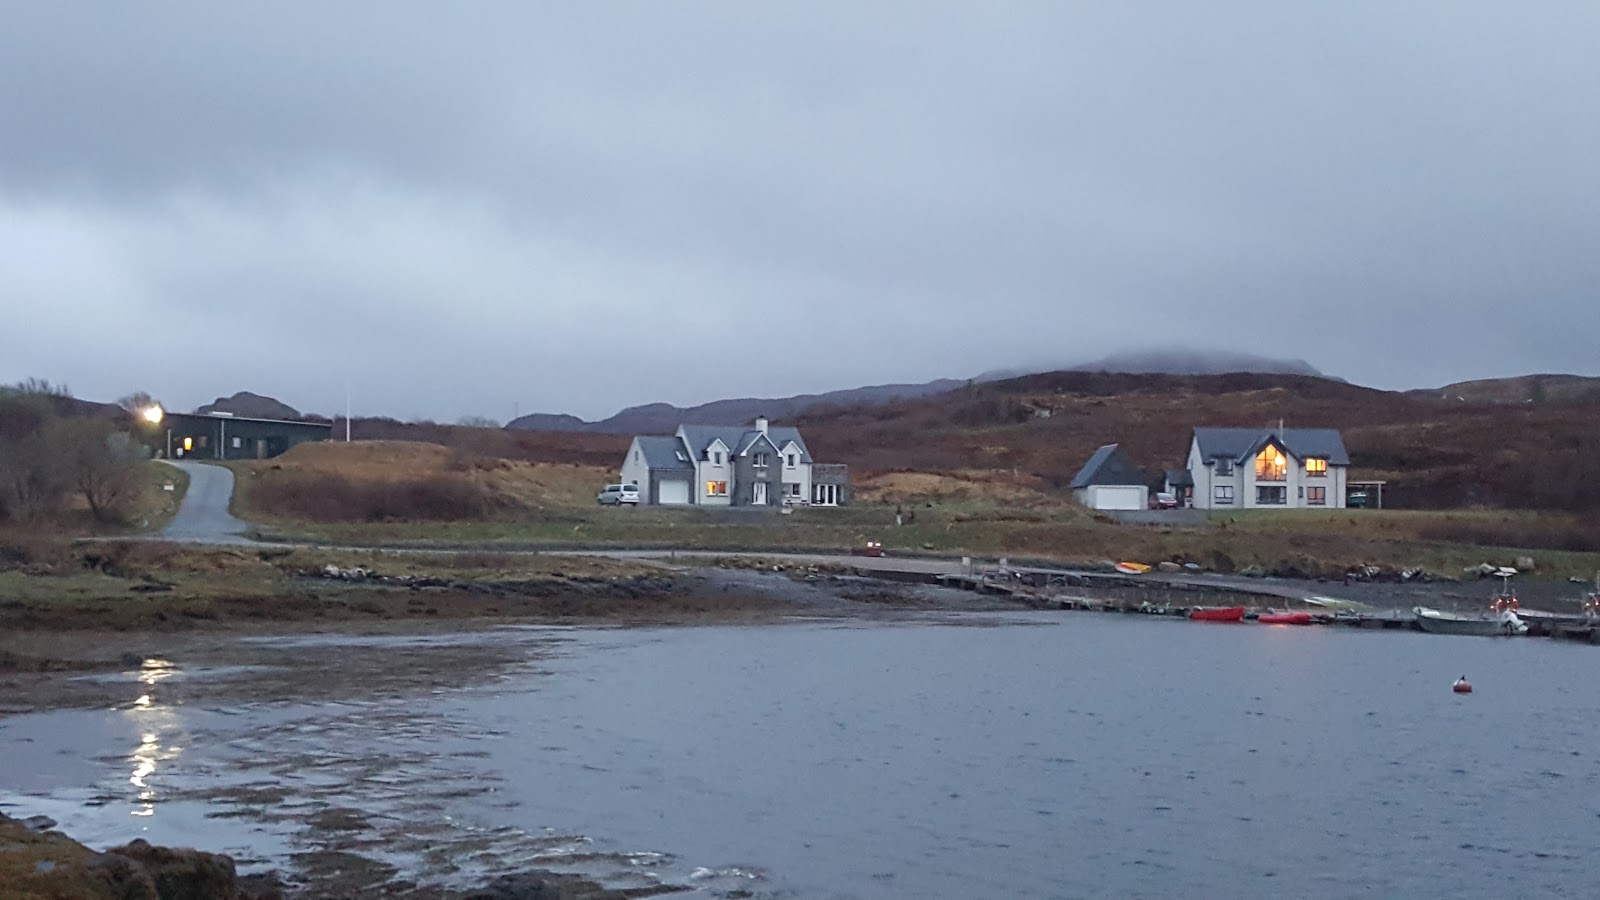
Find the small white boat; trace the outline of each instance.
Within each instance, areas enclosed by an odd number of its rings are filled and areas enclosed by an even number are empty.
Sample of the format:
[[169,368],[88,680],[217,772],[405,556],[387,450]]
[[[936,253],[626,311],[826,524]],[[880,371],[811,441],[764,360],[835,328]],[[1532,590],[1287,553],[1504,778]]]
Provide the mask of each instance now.
[[1414,609],[1415,621],[1422,630],[1429,633],[1489,636],[1503,636],[1525,635],[1530,628],[1514,611],[1507,609],[1496,613],[1483,615],[1462,615],[1419,606]]

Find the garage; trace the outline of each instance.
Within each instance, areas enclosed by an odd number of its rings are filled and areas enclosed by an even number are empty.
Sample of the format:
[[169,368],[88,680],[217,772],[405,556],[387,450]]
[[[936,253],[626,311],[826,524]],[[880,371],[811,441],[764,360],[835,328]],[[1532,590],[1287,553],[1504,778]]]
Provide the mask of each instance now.
[[1098,510],[1140,510],[1145,508],[1147,503],[1147,488],[1142,486],[1117,486],[1101,485],[1088,488],[1088,507]]
[[658,503],[662,505],[687,505],[690,501],[689,484],[688,480],[672,479],[658,482]]
[[1072,481],[1070,486],[1076,499],[1086,507],[1097,510],[1145,510],[1148,501],[1149,483],[1144,474],[1117,444],[1102,446],[1087,462]]

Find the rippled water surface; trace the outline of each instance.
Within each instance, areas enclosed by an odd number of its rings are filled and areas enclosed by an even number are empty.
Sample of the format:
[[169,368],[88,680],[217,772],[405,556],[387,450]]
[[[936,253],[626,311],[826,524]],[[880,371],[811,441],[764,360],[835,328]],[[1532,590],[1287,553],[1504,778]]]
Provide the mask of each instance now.
[[[135,821],[154,838],[247,845],[266,863],[296,849],[304,819],[330,807],[364,812],[374,849],[403,871],[446,880],[543,861],[629,883],[680,882],[714,895],[745,887],[758,895],[896,897],[1592,895],[1594,834],[1600,833],[1600,704],[1595,698],[1596,649],[1550,642],[1191,623],[1080,613],[889,622],[836,621],[764,626],[502,632],[480,640],[528,647],[528,662],[475,687],[391,693],[343,703],[265,703],[217,708],[160,703],[161,683],[139,685],[155,698],[143,707],[21,716],[0,722],[0,751],[30,763],[0,771],[0,797],[48,812],[87,836],[125,839]],[[1465,672],[1478,690],[1453,696],[1449,684]]]

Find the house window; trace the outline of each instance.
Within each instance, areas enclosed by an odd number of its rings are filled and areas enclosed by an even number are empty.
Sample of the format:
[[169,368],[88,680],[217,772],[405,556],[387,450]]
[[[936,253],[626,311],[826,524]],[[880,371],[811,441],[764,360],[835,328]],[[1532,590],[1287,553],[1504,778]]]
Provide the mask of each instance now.
[[232,438],[232,446],[234,449],[238,449],[242,447],[242,439],[236,436]]
[[1224,458],[1219,458],[1215,460],[1215,471],[1217,476],[1224,477],[1231,477],[1233,473],[1233,460]]
[[1281,450],[1276,447],[1270,446],[1261,451],[1256,458],[1255,463],[1256,481],[1261,482],[1278,482],[1285,481],[1287,477],[1287,459]]
[[1319,486],[1305,488],[1306,498],[1306,502],[1308,506],[1326,506],[1326,487]]
[[719,466],[723,464],[723,455],[721,451],[717,451],[713,453],[713,460],[714,464]]
[[833,506],[838,504],[838,486],[831,484],[821,484],[813,486],[813,504],[823,506]]
[[754,460],[753,464],[755,468],[764,469],[769,466],[770,459],[769,454],[763,452],[754,454]]
[[728,496],[728,483],[725,481],[708,481],[706,484],[706,495],[709,497]]
[[688,463],[688,458],[685,453],[681,451],[675,451],[676,458],[681,462]]
[[786,492],[789,497],[798,498],[801,496],[801,485],[796,482],[791,482],[786,485],[787,490]]
[[1232,505],[1234,501],[1234,488],[1231,486],[1216,486],[1214,489],[1214,503],[1220,505]]
[[1257,488],[1257,496],[1256,503],[1261,506],[1278,505],[1287,505],[1287,486],[1262,486]]
[[1305,471],[1307,476],[1316,477],[1325,477],[1327,473],[1328,462],[1326,459],[1312,458],[1305,459]]
[[787,467],[792,469],[796,467],[796,455],[791,453],[787,455]]

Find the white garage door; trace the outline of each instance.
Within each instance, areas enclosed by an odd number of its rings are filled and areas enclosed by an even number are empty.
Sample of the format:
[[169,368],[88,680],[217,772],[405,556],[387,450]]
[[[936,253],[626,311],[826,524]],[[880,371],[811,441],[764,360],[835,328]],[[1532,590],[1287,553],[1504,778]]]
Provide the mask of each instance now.
[[1092,490],[1092,505],[1094,509],[1111,510],[1142,510],[1146,504],[1146,488],[1137,486],[1094,486]]
[[659,495],[659,503],[663,505],[683,505],[689,503],[689,483],[685,480],[664,480],[658,483]]

